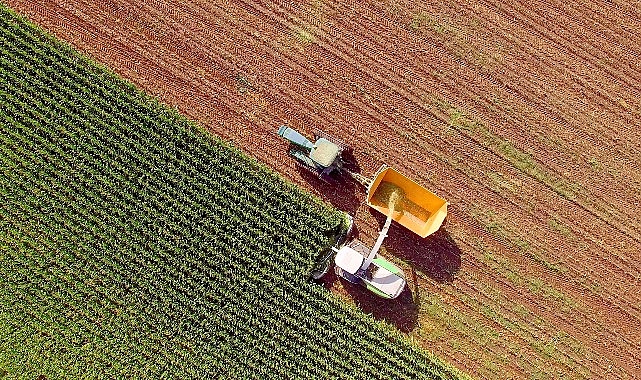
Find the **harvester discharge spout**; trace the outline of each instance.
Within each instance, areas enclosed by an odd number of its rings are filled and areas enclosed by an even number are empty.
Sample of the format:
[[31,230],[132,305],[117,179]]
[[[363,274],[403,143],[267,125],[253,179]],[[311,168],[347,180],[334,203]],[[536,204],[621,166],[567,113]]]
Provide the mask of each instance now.
[[396,188],[389,194],[388,201],[388,211],[386,221],[383,227],[379,233],[379,235],[372,249],[361,266],[361,271],[366,271],[378,253],[381,247],[383,242],[386,237],[392,222],[394,213],[398,211],[403,212],[402,207],[399,211],[399,205],[402,205],[403,192],[401,188]]
[[387,234],[391,225],[392,220],[393,220],[391,216],[388,216],[384,225],[380,232],[378,237],[373,247],[363,263],[360,268],[361,272],[360,274],[363,275],[365,271],[369,268],[372,262],[377,255],[381,247],[384,240],[388,235]]

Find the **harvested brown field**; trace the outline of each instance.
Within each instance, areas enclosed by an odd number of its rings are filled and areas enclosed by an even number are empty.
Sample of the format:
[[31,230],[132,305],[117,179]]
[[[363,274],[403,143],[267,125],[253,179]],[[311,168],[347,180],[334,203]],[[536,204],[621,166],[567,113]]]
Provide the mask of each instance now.
[[283,123],[308,134],[316,127],[350,143],[362,174],[371,175],[384,162],[451,202],[446,226],[434,235],[422,240],[393,225],[384,247],[406,271],[411,290],[393,302],[378,299],[337,280],[328,284],[338,293],[357,302],[362,309],[397,326],[415,341],[477,378],[590,378],[631,379],[641,376],[641,167],[641,4],[637,1],[429,1],[317,1],[103,0],[7,0],[7,4],[150,93],[338,207],[356,216],[359,239],[371,245],[384,218],[364,205],[365,192],[357,185],[346,183],[335,189],[298,170],[275,131]]

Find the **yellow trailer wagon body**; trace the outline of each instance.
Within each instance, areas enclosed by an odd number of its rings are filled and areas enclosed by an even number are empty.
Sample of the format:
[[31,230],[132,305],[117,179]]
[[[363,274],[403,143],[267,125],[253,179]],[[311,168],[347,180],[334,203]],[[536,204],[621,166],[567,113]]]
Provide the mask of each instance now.
[[367,198],[368,205],[387,216],[390,211],[390,204],[389,200],[392,193],[402,194],[401,201],[395,203],[392,219],[423,238],[428,236],[439,229],[447,215],[447,201],[421,186],[392,168],[383,166],[369,186]]

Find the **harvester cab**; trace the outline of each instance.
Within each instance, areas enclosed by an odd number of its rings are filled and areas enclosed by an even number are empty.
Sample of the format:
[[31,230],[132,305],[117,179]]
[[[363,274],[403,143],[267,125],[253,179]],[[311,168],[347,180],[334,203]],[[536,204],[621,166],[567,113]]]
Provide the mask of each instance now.
[[381,297],[391,299],[398,297],[402,292],[407,284],[402,270],[378,254],[374,249],[370,249],[358,241],[354,241],[343,246],[339,249],[335,249],[336,254],[335,259],[335,271],[337,275],[352,283],[364,285],[369,290]]
[[[341,154],[346,147],[340,141],[319,132],[316,143],[311,142],[299,133],[288,127],[280,126],[278,134],[293,143],[290,153],[301,164],[318,173],[320,178],[327,177],[334,171],[343,172],[367,188],[367,204],[387,216],[386,220],[372,249],[357,241],[348,242],[348,235],[332,248],[334,255],[326,255],[322,271],[315,272],[314,278],[318,279],[326,273],[333,257],[336,274],[350,282],[362,285],[379,296],[392,299],[401,294],[407,283],[402,270],[382,257],[378,253],[393,221],[424,238],[437,231],[446,217],[449,203],[392,168],[383,165],[373,179],[368,178],[343,168],[343,161]],[[349,217],[349,230],[353,220]]]

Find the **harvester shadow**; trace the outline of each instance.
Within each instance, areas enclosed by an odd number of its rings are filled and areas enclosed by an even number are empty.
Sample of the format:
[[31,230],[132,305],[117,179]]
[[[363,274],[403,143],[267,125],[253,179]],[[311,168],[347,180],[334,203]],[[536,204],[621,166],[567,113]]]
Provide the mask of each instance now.
[[[426,238],[422,238],[396,223],[392,223],[384,244],[385,249],[392,255],[408,263],[417,271],[421,272],[439,283],[451,282],[461,266],[461,251],[447,231],[444,223],[439,230]],[[375,210],[369,210],[382,227],[386,217]]]
[[353,284],[337,276],[332,269],[322,280],[325,287],[330,288],[337,282],[340,282],[344,290],[360,309],[366,314],[370,314],[377,320],[383,320],[394,326],[400,331],[406,333],[410,332],[417,326],[418,314],[418,305],[415,303],[413,293],[407,286],[397,298],[391,300],[382,298],[367,290],[364,286]]

